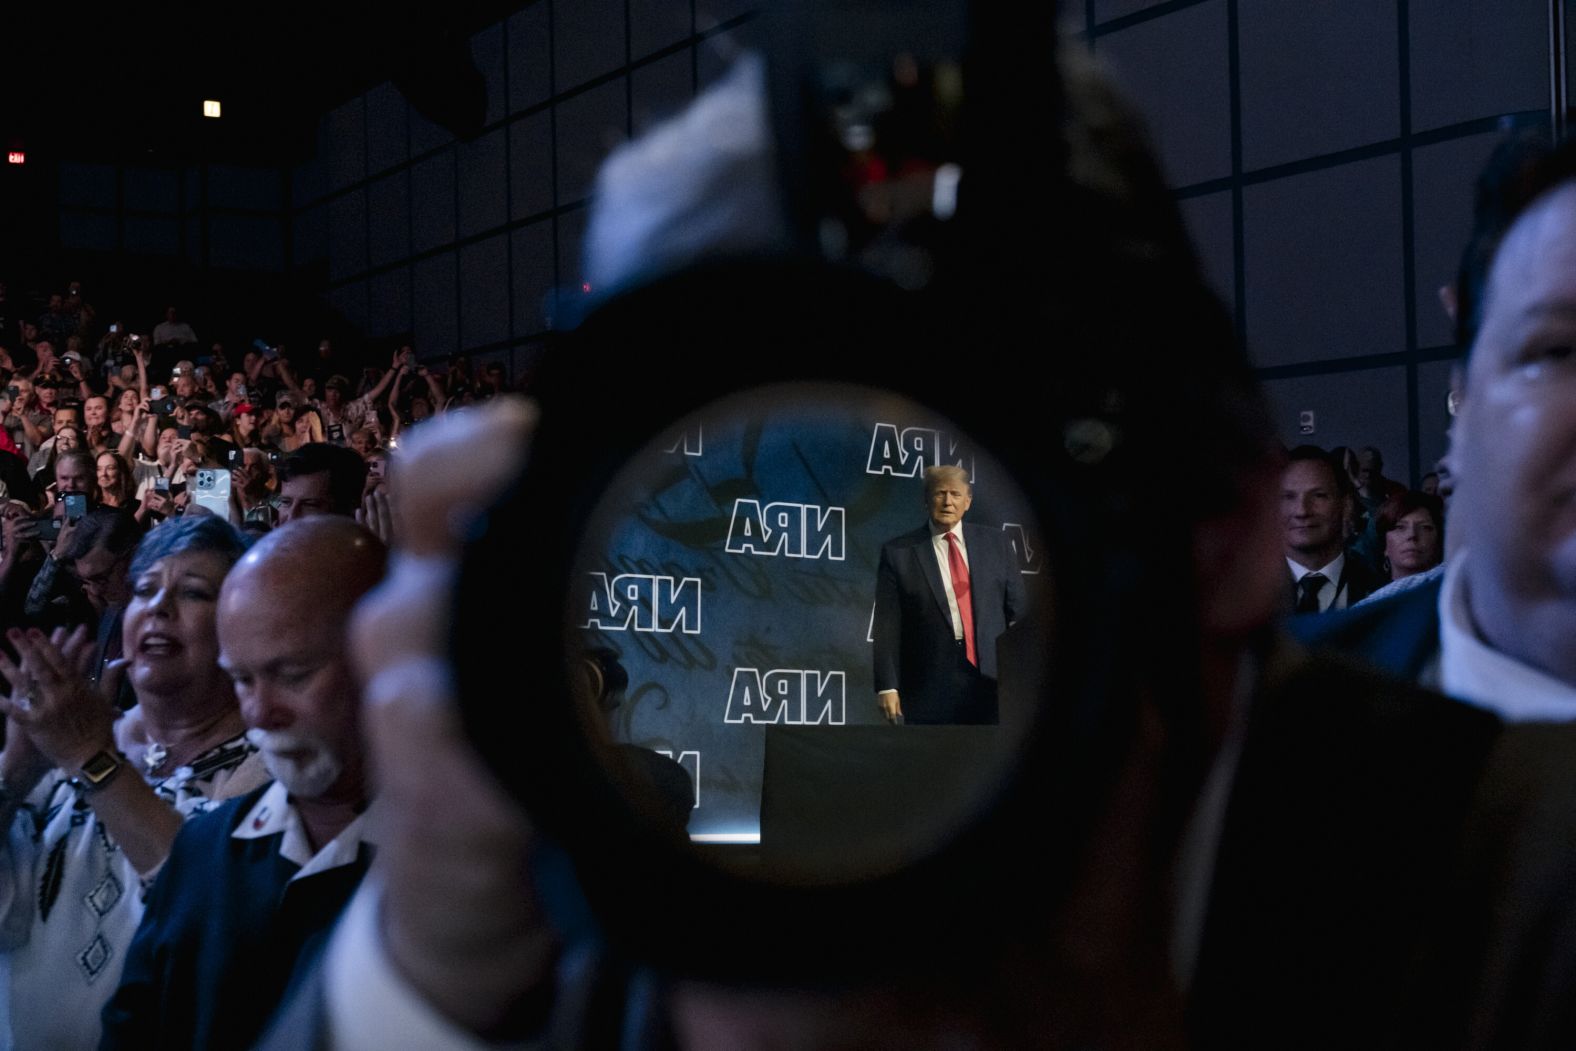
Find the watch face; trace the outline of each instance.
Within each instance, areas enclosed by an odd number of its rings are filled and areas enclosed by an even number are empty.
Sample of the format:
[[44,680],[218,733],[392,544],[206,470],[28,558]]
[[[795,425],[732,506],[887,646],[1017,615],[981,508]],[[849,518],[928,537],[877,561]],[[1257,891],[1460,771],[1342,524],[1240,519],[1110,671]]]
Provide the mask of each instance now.
[[102,782],[121,765],[120,760],[108,752],[99,752],[85,763],[82,771],[85,778],[92,783],[97,784]]

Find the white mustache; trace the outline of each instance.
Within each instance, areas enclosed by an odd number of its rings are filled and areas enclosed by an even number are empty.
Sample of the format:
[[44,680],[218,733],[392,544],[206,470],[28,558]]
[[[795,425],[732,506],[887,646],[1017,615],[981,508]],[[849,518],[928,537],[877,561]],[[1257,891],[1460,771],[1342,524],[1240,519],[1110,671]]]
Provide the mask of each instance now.
[[287,730],[270,731],[258,728],[247,730],[246,736],[249,742],[261,750],[271,752],[294,751],[308,748],[319,749],[324,748],[324,741],[313,735]]

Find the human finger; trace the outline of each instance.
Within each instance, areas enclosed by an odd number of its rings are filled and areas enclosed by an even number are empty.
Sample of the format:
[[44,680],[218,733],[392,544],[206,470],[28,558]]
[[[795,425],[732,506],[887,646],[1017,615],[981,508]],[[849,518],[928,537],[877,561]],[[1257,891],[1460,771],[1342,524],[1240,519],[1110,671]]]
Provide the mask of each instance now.
[[23,642],[18,647],[22,660],[23,670],[46,691],[56,688],[68,673],[63,655],[39,629],[30,629],[24,636]]
[[100,693],[107,704],[113,707],[131,662],[129,658],[116,658],[106,664],[100,679]]
[[[13,662],[9,656],[4,651],[0,649],[0,677],[4,678],[14,694],[22,691],[25,675],[17,663]],[[14,629],[7,633],[9,639],[15,644],[20,632]]]
[[78,625],[59,645],[68,667],[85,678],[91,675],[91,662],[93,654],[93,641],[88,633],[86,625]]

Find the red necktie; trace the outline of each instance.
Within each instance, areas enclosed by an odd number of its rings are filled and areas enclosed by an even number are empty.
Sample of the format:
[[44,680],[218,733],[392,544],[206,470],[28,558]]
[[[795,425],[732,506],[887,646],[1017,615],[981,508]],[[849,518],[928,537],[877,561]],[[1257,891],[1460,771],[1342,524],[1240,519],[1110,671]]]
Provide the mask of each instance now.
[[972,609],[969,572],[963,558],[956,534],[949,531],[946,535],[948,542],[949,567],[963,630],[966,656],[969,662],[977,667],[978,663]]

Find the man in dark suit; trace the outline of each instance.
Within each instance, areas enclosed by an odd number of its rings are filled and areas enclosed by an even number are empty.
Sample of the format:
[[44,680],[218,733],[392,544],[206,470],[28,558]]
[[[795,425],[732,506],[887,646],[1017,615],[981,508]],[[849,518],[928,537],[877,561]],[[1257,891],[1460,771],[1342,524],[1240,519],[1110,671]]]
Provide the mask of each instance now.
[[880,559],[873,629],[876,691],[886,719],[917,724],[989,724],[998,722],[996,640],[1024,612],[1025,589],[1007,540],[1000,531],[962,522],[973,500],[967,473],[958,466],[937,466],[925,470],[925,502],[929,518],[923,527],[884,544]]
[[1355,605],[1383,583],[1362,559],[1345,550],[1344,525],[1348,504],[1354,497],[1348,478],[1323,449],[1305,445],[1292,450],[1282,477],[1281,504],[1292,609],[1296,613],[1324,612]]

